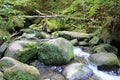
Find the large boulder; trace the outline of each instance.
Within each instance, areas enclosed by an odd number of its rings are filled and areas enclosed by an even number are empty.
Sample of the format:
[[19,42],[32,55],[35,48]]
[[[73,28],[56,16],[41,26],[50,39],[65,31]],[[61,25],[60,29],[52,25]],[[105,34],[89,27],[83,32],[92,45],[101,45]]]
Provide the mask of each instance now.
[[[27,75],[27,78],[31,77],[32,79],[29,80],[39,80],[40,79],[40,75],[39,70],[38,71],[35,67],[27,65],[28,64],[24,64],[10,57],[3,57],[0,61],[1,65],[0,66],[0,70],[3,71],[4,78],[8,80],[10,79],[8,78],[12,78],[10,77],[15,78],[15,76],[19,77],[17,78],[22,78]],[[23,80],[27,80],[25,79],[24,79]],[[17,80],[16,78],[15,80]],[[21,80],[23,79],[20,79]]]
[[73,63],[65,67],[64,71],[63,69],[63,74],[67,80],[87,80],[92,77],[93,73],[93,72],[90,68],[85,65],[81,63]]
[[98,65],[98,69],[103,70],[111,70],[116,69],[120,67],[119,65],[119,61],[116,55],[112,53],[108,53],[102,52],[103,53],[91,54],[89,58],[91,62],[92,62]]
[[5,56],[10,57],[12,57],[22,62],[26,62],[31,59],[36,55],[37,55],[37,43],[36,42],[28,41],[22,40],[24,41],[15,41],[10,44],[5,54]]
[[115,47],[109,44],[102,44],[98,45],[93,48],[95,53],[105,52],[117,54],[118,53],[118,49]]
[[59,31],[58,33],[60,37],[64,37],[64,38],[69,40],[74,39],[82,40],[87,39],[91,39],[89,38],[93,35],[85,33],[74,32],[68,31]]
[[74,59],[73,46],[68,40],[67,40],[63,38],[55,38],[57,39],[53,39],[46,42],[41,43],[39,46],[38,53],[38,57],[39,61],[41,61],[48,65],[59,65],[68,63],[73,57]]

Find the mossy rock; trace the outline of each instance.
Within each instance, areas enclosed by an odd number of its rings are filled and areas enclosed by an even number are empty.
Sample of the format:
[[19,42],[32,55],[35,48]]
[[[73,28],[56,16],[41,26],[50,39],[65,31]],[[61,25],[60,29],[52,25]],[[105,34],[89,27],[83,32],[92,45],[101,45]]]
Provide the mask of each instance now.
[[49,38],[50,38],[50,35],[48,33],[44,32],[40,32],[35,36],[42,39]]
[[59,37],[59,34],[57,30],[55,33],[54,31],[51,35],[51,38],[55,38]]
[[53,39],[46,42],[40,44],[38,52],[38,59],[48,65],[62,65],[68,63],[73,57],[74,59],[73,47],[71,43],[65,39],[61,38],[56,38],[58,39]]
[[100,43],[100,38],[96,36],[94,37],[89,41],[89,45],[92,46],[94,46]]
[[34,79],[30,74],[23,71],[19,71],[17,72],[13,72],[15,73],[11,75],[12,72],[6,73],[4,74],[7,80],[34,80]]
[[97,64],[99,69],[107,70],[111,70],[116,69],[120,67],[118,58],[117,57],[115,54],[111,53],[101,52],[103,53],[99,53],[90,55],[89,60],[90,58],[90,61],[96,64]]
[[69,40],[76,39],[78,39],[80,41],[86,39],[90,39],[92,35],[91,34],[83,33],[76,32],[66,31],[59,31],[58,34],[59,32],[59,36]]
[[78,44],[78,40],[76,39],[74,39],[70,41],[74,46]]
[[103,52],[107,52],[117,54],[118,53],[118,49],[115,47],[109,44],[101,44],[99,45],[98,45],[93,48],[95,53]]
[[32,66],[30,66],[26,64],[20,62],[10,57],[3,57],[0,61],[0,71],[3,71],[3,75],[5,79],[10,80],[39,80],[40,78],[40,74],[39,70]]
[[13,41],[15,42],[11,43],[7,50],[5,54],[5,56],[10,57],[12,57],[22,62],[26,62],[32,59],[33,58],[35,58],[33,57],[37,55],[37,49],[38,51],[37,47],[37,43],[36,42],[28,41]]

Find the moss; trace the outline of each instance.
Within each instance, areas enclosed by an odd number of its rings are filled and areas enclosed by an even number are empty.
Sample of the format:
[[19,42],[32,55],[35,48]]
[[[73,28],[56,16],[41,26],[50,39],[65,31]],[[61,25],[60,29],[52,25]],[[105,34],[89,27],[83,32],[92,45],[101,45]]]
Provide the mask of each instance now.
[[117,54],[118,52],[117,48],[114,47],[114,46],[107,44],[101,44],[95,47],[94,48],[94,52],[98,52],[96,53],[103,52],[107,52]]
[[[13,71],[11,71],[8,73],[7,74],[5,77],[6,80],[34,80],[34,78],[29,74],[23,71],[17,71],[19,72]],[[12,73],[12,74],[11,75],[11,73]]]
[[69,40],[72,40],[74,38],[72,36],[62,33],[60,33],[59,36]]
[[[3,70],[5,66],[5,68],[11,67],[15,64],[11,63],[7,62],[9,61],[4,61],[0,60],[0,71],[4,71]],[[6,67],[6,66],[7,66],[8,67]]]
[[52,44],[44,43],[42,43],[39,48],[38,55],[38,59],[48,65],[51,65],[49,64],[54,65],[59,65],[68,63],[68,62],[70,58],[68,58],[73,56],[71,55],[67,55],[62,51],[63,50],[58,47]]
[[55,38],[59,36],[59,35],[58,31],[56,31],[52,33],[51,38]]
[[6,65],[8,64],[4,61],[0,61],[0,68],[1,68]]
[[21,51],[17,51],[15,54],[15,58],[20,61],[22,62],[26,62],[33,58],[36,54],[37,56],[37,50],[38,52],[37,45],[36,43],[25,43],[27,44],[23,44],[23,50]]
[[25,50],[20,52],[21,54],[24,53],[24,54],[20,56],[19,55],[20,59],[19,61],[24,62],[26,62],[34,57],[37,53],[37,48],[31,48],[33,49],[27,48],[25,49],[23,49]]
[[89,41],[89,45],[92,46],[96,45],[100,43],[100,38],[96,36],[94,37]]
[[45,39],[47,34],[43,32],[40,32],[35,36],[43,39]]

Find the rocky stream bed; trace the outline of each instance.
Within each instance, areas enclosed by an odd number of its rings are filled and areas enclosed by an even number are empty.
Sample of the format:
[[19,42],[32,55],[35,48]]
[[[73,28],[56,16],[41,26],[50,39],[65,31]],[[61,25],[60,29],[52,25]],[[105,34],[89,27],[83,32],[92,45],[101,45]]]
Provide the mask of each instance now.
[[[15,37],[9,41],[5,41],[7,40],[3,38],[0,39],[0,57],[1,55],[0,64],[0,80],[11,80],[11,78],[16,80],[16,75],[18,79],[27,80],[120,80],[120,64],[119,60],[117,56],[118,52],[117,48],[109,44],[102,42],[100,38],[98,37],[94,37],[93,34],[89,34],[76,32],[64,31],[58,31],[51,34],[50,34],[43,32],[38,32],[32,31],[27,30],[20,36]],[[1,38],[2,37],[5,36],[0,34]],[[22,71],[22,74],[18,73]],[[22,78],[19,77],[22,76]]]

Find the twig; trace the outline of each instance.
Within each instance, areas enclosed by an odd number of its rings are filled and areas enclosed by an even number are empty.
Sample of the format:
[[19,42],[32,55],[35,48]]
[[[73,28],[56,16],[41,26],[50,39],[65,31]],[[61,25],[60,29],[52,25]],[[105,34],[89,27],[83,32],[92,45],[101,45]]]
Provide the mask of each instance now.
[[48,15],[37,10],[34,10],[38,13],[40,14],[38,15],[46,16]]

